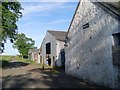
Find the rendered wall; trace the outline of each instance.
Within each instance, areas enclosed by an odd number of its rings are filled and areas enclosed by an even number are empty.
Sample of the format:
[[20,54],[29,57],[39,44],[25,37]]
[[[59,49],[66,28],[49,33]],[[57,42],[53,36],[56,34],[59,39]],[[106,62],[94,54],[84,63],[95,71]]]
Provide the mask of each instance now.
[[44,59],[44,63],[48,64],[47,63],[46,59],[47,61],[46,54],[46,44],[50,42],[51,42],[51,55],[50,53],[51,61],[51,65],[53,65],[53,56],[56,56],[56,41],[55,37],[54,37],[48,32],[47,32],[44,40],[42,44],[42,58]]
[[[64,48],[64,42],[58,40],[57,41],[55,37],[48,32],[47,31],[44,41],[43,39],[42,48],[42,57],[44,60],[45,63],[47,58],[46,57],[46,44],[50,42],[51,42],[51,53],[50,55],[51,59],[51,63],[53,64],[50,64],[54,66],[56,64],[58,66],[62,65],[61,64],[61,61],[59,56],[60,52],[60,50]],[[53,59],[54,56],[54,61]]]
[[[68,45],[65,49],[66,56],[65,69],[66,73],[70,75],[74,76],[94,84],[101,85],[114,88],[118,87],[118,68],[115,68],[117,67],[113,65],[112,52],[113,41],[112,34],[120,32],[120,29],[118,28],[120,25],[120,23],[114,18],[102,9],[96,5],[92,3],[89,2],[89,0],[81,0],[81,2],[77,10],[76,14],[72,23],[69,30],[68,37],[69,38]],[[89,27],[84,29],[83,30],[83,25],[87,24],[85,23],[89,23]]]
[[60,53],[61,49],[64,49],[64,44],[66,44],[62,41],[57,41],[57,59],[56,57],[57,63],[56,61],[57,65],[57,66],[61,66],[61,51]]

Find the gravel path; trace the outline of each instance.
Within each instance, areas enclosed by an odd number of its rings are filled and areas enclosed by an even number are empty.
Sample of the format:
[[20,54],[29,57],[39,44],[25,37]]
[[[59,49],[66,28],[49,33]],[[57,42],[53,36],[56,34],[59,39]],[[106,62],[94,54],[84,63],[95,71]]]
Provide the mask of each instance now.
[[2,79],[2,84],[3,88],[88,88],[93,90],[94,87],[94,90],[98,90],[99,89],[95,86],[93,86],[81,81],[70,76],[66,75],[62,72],[58,74],[53,74],[51,70],[48,69],[42,70],[40,66],[38,65],[31,64],[21,67],[7,69],[3,69],[2,72],[1,76],[0,76]]

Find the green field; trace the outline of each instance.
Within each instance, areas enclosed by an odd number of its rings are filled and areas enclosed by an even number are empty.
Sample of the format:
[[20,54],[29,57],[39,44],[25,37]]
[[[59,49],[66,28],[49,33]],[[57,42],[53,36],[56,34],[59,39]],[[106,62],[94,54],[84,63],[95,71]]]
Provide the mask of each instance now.
[[21,57],[17,56],[4,55],[1,55],[0,58],[0,67],[4,67],[8,65],[8,63],[12,60],[16,60],[20,62],[29,63],[30,63],[29,60],[22,59]]
[[13,56],[3,55],[1,55],[0,58],[0,68],[7,66],[7,65]]
[[0,60],[5,60],[9,61],[14,57],[16,56],[3,55],[1,55]]
[[[26,63],[39,65],[41,69],[42,67],[43,69],[43,64],[39,64],[31,60],[27,59],[22,59],[22,57],[16,56],[2,55],[0,58],[0,68],[4,68],[4,67],[8,66],[9,62],[12,60],[14,60],[20,62]],[[45,68],[51,68],[52,70],[52,73],[55,74],[59,74],[59,71],[56,70],[54,66],[54,68],[51,66],[49,66],[45,64],[44,67]],[[52,68],[53,68],[54,69],[52,69]]]
[[[43,65],[44,64],[39,64],[31,60],[27,59],[23,59],[23,58],[19,56],[15,56],[5,55],[1,55],[0,60],[0,67],[4,67],[12,60],[14,60],[20,62],[27,63],[40,65],[38,66],[42,67]],[[52,68],[52,66],[44,65],[44,68]]]

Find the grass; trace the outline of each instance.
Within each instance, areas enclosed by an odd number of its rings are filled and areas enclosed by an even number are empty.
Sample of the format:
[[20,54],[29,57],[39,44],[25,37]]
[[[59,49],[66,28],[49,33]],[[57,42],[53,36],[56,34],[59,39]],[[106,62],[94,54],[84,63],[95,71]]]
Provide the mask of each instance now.
[[11,61],[14,56],[15,58],[15,56],[3,55],[1,55],[0,60],[1,61],[2,60]]
[[17,59],[18,62],[29,63],[31,63],[31,61],[26,59],[18,59],[20,60]]
[[9,61],[7,60],[1,60],[0,63],[0,68],[2,68],[8,65]]
[[[40,64],[28,59],[23,59],[22,57],[18,56],[14,56],[2,55],[0,58],[0,67],[4,67],[7,66],[10,61],[11,61],[14,57],[16,61],[17,60],[19,62],[28,63],[37,65],[41,66],[39,67],[42,68],[43,64]],[[55,69],[60,67],[55,67],[49,66],[45,64],[44,67],[44,68],[48,68],[52,69],[53,67],[52,73],[55,74],[60,74],[58,73],[60,72]],[[1,59],[1,57],[2,57],[2,58]]]
[[0,56],[0,68],[7,66],[8,64],[14,56],[13,56],[4,55]]
[[52,74],[59,74],[60,72],[54,69],[52,70]]
[[13,59],[14,59],[20,62],[29,63],[33,63],[35,62],[25,59],[20,58],[22,57],[17,56],[13,56],[5,55],[1,55],[0,58],[0,68],[7,66],[9,62]]

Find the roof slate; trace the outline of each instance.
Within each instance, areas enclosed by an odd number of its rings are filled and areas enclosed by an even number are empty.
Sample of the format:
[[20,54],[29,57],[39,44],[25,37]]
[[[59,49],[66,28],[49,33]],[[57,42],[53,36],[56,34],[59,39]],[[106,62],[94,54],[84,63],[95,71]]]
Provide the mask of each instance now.
[[48,32],[54,36],[57,40],[61,41],[65,41],[65,39],[67,32],[63,31],[56,31],[48,30]]

